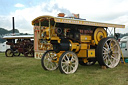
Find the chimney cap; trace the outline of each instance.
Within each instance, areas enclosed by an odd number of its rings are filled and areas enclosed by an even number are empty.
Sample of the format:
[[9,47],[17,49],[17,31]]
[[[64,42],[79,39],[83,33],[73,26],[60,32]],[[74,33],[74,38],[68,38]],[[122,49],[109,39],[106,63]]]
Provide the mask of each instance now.
[[66,15],[64,13],[60,13],[59,12],[58,17],[64,17]]

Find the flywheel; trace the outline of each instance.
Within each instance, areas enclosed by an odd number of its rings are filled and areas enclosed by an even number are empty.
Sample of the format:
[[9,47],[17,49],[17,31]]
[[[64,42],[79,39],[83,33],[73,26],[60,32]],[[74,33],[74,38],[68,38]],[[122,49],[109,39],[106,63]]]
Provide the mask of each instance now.
[[94,32],[94,40],[96,45],[98,45],[99,41],[102,39],[107,37],[107,33],[104,28],[96,28],[96,30]]

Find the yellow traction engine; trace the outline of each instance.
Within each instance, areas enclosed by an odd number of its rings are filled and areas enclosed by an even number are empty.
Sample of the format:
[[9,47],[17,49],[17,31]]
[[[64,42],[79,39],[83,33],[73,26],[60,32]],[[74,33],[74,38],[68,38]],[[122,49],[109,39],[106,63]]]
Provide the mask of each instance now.
[[42,16],[36,18],[32,21],[32,25],[34,25],[34,29],[35,31],[37,26],[39,29],[39,41],[41,40],[42,43],[44,48],[48,42],[51,45],[50,50],[45,51],[45,52],[42,57],[41,60],[42,67],[46,70],[50,70],[51,71],[57,69],[58,67],[61,73],[70,74],[76,72],[77,68],[78,68],[78,64],[85,66],[92,65],[94,65],[97,60],[101,66],[105,66],[109,68],[113,68],[119,64],[121,54],[120,52],[120,48],[118,43],[115,38],[107,37],[107,31],[108,27],[119,28],[125,28],[125,26],[123,25],[112,24],[96,22],[87,21],[83,19],[76,18],[72,18],[66,17],[68,18],[62,17]]

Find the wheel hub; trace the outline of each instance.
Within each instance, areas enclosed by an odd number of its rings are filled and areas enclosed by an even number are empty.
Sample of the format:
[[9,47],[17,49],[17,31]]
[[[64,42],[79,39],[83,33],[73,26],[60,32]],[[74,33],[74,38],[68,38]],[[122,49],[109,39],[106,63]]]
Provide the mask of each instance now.
[[73,62],[69,61],[69,65],[72,65],[72,63]]
[[66,61],[66,65],[68,66],[72,65],[72,62],[70,61]]

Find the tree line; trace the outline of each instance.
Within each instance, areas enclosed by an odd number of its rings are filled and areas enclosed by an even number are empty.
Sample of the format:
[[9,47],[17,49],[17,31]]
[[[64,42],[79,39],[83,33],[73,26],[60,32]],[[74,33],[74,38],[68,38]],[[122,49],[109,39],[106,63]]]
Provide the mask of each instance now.
[[[13,30],[7,30],[3,28],[0,28],[0,43],[2,43],[6,41],[6,40],[2,38],[3,36],[7,35],[11,35],[13,32]],[[15,29],[15,33],[19,33],[19,30],[17,29]]]

